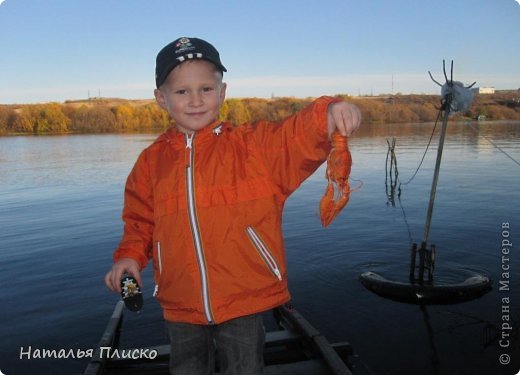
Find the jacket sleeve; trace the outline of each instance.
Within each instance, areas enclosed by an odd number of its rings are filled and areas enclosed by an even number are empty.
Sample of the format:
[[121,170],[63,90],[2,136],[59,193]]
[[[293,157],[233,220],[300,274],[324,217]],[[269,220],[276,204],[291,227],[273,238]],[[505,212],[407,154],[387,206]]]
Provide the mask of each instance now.
[[322,97],[317,99],[296,114],[287,118],[280,123],[273,123],[265,121],[261,121],[255,124],[253,133],[258,147],[262,149],[266,165],[283,195],[288,196],[326,160],[330,147],[327,125],[327,109],[330,104],[341,100],[330,97]]
[[143,269],[152,255],[152,242],[154,225],[153,212],[153,195],[148,164],[146,158],[146,149],[139,157],[127,179],[125,188],[123,213],[122,217],[124,222],[124,231],[122,239],[114,254],[114,262],[121,258],[131,258],[137,261],[141,269]]

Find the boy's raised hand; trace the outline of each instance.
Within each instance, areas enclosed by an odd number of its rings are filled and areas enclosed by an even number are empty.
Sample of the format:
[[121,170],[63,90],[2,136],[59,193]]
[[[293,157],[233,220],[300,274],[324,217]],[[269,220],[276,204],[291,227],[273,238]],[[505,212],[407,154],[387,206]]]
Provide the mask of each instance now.
[[327,122],[329,137],[336,129],[344,136],[349,136],[359,128],[361,121],[361,113],[357,106],[347,102],[343,101],[332,103],[328,106],[327,115]]
[[121,258],[115,263],[111,269],[105,276],[104,280],[107,287],[111,290],[115,292],[121,293],[121,279],[124,273],[127,273],[132,276],[137,280],[139,286],[142,288],[142,281],[138,262],[131,258]]

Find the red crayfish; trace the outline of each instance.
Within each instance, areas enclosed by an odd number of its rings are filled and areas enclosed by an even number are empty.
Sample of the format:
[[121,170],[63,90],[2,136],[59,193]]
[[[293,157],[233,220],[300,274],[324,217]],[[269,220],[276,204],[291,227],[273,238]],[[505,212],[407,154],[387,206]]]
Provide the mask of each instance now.
[[348,203],[351,191],[348,179],[351,171],[352,161],[351,154],[348,147],[348,138],[343,136],[336,130],[331,137],[331,145],[332,147],[327,159],[326,179],[329,181],[325,192],[320,202],[320,214],[323,227],[328,226],[345,206]]

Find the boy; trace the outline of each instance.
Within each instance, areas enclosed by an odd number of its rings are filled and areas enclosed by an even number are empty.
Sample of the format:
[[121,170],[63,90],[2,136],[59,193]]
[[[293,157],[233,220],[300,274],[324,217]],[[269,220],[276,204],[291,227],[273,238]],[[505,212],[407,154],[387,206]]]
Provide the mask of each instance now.
[[140,155],[126,183],[123,216],[125,226],[123,238],[114,255],[115,264],[105,277],[105,283],[113,291],[119,292],[122,273],[133,275],[142,286],[140,272],[152,258],[156,286],[154,294],[161,304],[171,342],[171,374],[212,374],[214,367],[215,344],[218,351],[222,374],[260,374],[263,370],[262,354],[265,334],[259,314],[289,301],[281,223],[283,205],[288,196],[323,163],[330,149],[329,136],[336,129],[347,137],[360,126],[360,113],[356,106],[330,98],[320,98],[297,114],[277,124],[261,121],[236,127],[218,121],[219,110],[225,98],[226,84],[222,82],[224,68],[216,49],[205,40],[183,37],[164,47],[157,56],[155,97],[158,104],[170,114],[174,124]]

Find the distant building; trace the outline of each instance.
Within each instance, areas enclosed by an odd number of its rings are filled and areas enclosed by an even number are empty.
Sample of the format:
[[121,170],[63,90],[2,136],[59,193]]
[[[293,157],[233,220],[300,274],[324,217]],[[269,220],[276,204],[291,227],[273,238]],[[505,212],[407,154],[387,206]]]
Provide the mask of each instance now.
[[473,88],[474,93],[483,94],[494,94],[495,92],[495,88],[493,87],[475,87],[477,88]]

